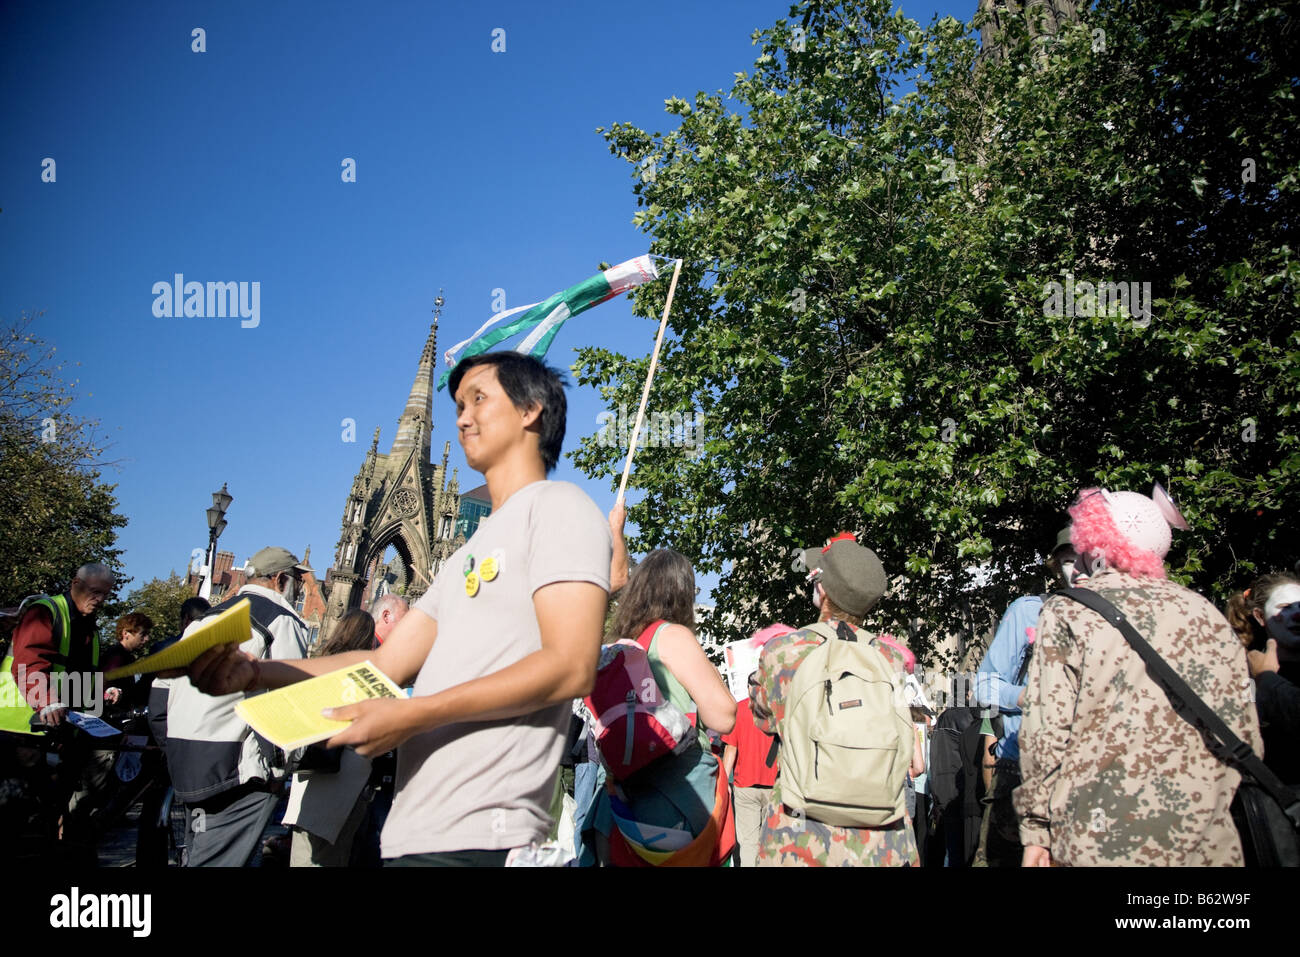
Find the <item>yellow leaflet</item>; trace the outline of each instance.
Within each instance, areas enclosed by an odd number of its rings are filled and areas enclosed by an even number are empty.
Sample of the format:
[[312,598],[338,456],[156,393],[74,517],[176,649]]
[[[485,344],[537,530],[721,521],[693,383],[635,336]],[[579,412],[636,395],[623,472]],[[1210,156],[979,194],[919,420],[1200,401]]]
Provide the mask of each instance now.
[[222,613],[201,621],[190,633],[168,648],[106,673],[105,680],[112,681],[121,677],[137,674],[146,674],[173,668],[185,668],[204,652],[220,644],[241,644],[251,637],[250,604],[245,598]]
[[341,706],[375,698],[405,698],[405,693],[370,661],[361,663],[241,701],[236,705],[237,713],[261,736],[286,751],[302,747],[329,738],[347,726],[349,722],[323,718],[322,709]]

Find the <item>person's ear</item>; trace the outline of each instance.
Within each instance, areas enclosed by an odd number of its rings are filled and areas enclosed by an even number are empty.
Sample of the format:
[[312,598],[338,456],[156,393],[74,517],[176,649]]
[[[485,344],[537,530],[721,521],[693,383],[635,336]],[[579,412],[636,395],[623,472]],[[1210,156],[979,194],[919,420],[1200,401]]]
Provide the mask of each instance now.
[[543,406],[540,402],[534,401],[521,414],[521,422],[525,428],[529,428],[539,420],[543,410]]
[[1260,609],[1252,609],[1251,613],[1256,622],[1262,627],[1266,625],[1266,622],[1262,612]]

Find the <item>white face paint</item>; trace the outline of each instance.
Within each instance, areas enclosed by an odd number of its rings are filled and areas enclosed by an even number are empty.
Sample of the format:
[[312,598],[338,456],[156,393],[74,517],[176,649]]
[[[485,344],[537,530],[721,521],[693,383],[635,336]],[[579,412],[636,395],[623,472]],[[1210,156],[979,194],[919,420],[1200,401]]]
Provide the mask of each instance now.
[[1294,651],[1300,649],[1300,585],[1284,584],[1274,589],[1266,603],[1264,611],[1266,626],[1269,636],[1277,640],[1280,646]]
[[1087,581],[1088,577],[1079,563],[1072,559],[1061,562],[1061,575],[1064,579],[1069,587],[1073,587],[1084,584]]

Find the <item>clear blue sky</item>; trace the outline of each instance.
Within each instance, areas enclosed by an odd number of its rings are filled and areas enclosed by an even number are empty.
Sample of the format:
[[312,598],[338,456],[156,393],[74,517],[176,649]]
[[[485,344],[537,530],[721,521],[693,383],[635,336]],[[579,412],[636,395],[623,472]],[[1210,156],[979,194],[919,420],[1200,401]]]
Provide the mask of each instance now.
[[[6,4],[0,10],[1,131],[0,174],[0,321],[43,309],[35,328],[80,379],[75,412],[101,420],[121,469],[107,471],[129,524],[118,537],[133,587],[185,565],[193,548],[205,547],[209,494],[227,481],[234,500],[221,544],[241,561],[268,543],[311,552],[321,575],[332,561],[345,496],[377,424],[386,452],[412,380],[439,287],[446,288],[440,349],[466,336],[491,314],[493,288],[505,289],[507,306],[536,301],[593,273],[599,261],[619,262],[646,251],[647,239],[629,222],[636,209],[629,166],[611,155],[594,128],[625,120],[652,131],[672,128],[663,100],[729,86],[756,56],[750,33],[788,14],[787,0],[667,0],[654,4],[488,2],[471,4],[212,3]],[[243,329],[238,318],[155,318],[153,285],[177,273],[189,280],[260,282],[260,325]],[[579,344],[647,354],[653,344],[654,322],[632,317],[628,300],[616,300],[569,322],[550,351],[551,363],[568,367]],[[464,491],[482,480],[466,468],[455,438],[451,401],[441,392],[434,399],[434,458],[449,439]],[[594,390],[573,388],[566,452],[594,431],[602,405]],[[607,481],[587,480],[564,458],[553,477],[579,482],[606,510],[614,500]],[[929,3],[903,7],[924,23],[937,13],[969,20],[977,2]],[[344,157],[357,161],[357,183],[339,178]],[[191,51],[195,27],[206,30],[206,53]],[[42,183],[42,161],[55,159],[56,182]],[[356,443],[342,441],[344,418],[356,420]],[[505,53],[491,51],[495,28],[505,29]]]

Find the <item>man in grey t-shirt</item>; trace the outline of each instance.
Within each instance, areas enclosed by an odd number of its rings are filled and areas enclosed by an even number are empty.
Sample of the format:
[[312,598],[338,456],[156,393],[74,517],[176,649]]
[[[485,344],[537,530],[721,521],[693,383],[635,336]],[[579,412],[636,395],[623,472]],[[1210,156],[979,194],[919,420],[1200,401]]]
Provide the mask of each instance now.
[[330,715],[352,723],[328,742],[371,757],[399,746],[397,792],[383,835],[383,854],[391,863],[441,866],[504,864],[510,851],[544,839],[550,827],[548,808],[573,698],[585,696],[593,686],[608,595],[612,540],[606,518],[588,496],[572,484],[545,480],[557,462],[565,429],[566,402],[560,378],[536,359],[505,351],[463,359],[450,378],[460,440],[470,466],[484,475],[494,507],[471,540],[450,558],[430,588],[378,650],[289,662],[256,662],[228,645],[208,652],[189,668],[192,682],[211,693],[278,687],[369,659],[400,685],[415,684],[413,698],[372,700],[335,709]]

